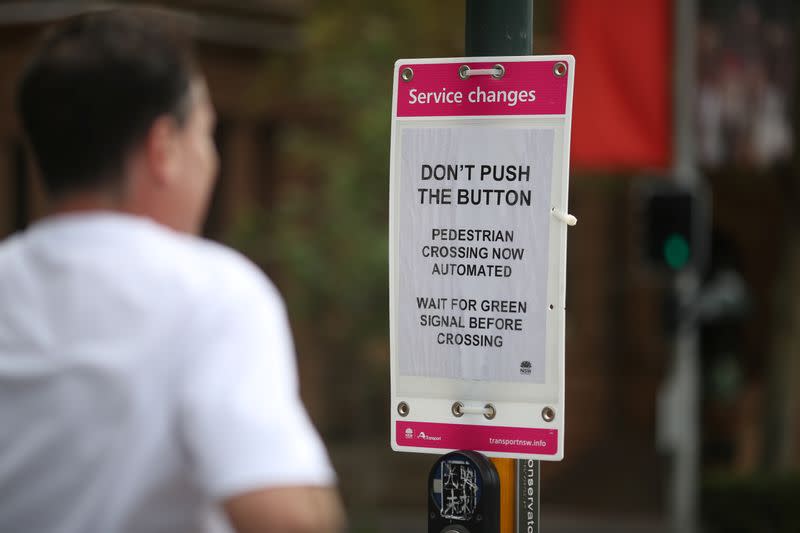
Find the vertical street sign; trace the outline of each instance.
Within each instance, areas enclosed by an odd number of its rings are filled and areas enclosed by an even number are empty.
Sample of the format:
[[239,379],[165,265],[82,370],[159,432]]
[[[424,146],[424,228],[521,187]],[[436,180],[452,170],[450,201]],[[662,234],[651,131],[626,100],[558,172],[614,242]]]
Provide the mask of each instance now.
[[495,457],[560,460],[564,452],[564,330],[567,227],[576,221],[567,211],[569,150],[574,64],[573,56],[506,56],[502,57],[399,60],[395,66],[392,133],[390,210],[391,446],[398,451],[441,453],[459,449],[473,450]]
[[540,475],[541,466],[539,461],[528,459],[516,461],[517,465],[516,478],[517,482],[516,491],[517,496],[516,501],[517,506],[516,513],[516,532],[538,532],[540,528],[540,490],[541,486]]

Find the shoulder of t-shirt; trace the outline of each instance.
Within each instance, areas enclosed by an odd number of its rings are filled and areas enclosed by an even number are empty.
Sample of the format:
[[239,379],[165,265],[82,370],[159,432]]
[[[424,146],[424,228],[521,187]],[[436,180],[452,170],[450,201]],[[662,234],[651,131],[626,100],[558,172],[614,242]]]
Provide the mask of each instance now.
[[[13,279],[13,274],[18,274],[25,269],[21,268],[22,254],[24,243],[20,233],[16,233],[11,235],[0,241],[0,278],[8,279]],[[9,281],[6,287],[11,288],[15,287],[14,281]]]
[[173,234],[170,254],[175,262],[175,269],[170,273],[177,278],[175,282],[181,285],[186,296],[199,305],[211,305],[222,308],[233,306],[238,307],[252,305],[283,306],[283,301],[277,289],[263,271],[243,254],[227,246],[207,239],[187,235]]
[[15,233],[1,240],[0,241],[0,262],[11,257],[18,252],[21,242],[19,233]]

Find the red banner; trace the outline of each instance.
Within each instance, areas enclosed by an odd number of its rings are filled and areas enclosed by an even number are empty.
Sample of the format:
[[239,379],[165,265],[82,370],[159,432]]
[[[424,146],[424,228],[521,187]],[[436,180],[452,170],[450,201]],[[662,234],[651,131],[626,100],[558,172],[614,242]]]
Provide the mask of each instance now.
[[639,171],[647,169],[667,169],[671,163],[672,81],[672,3],[668,0],[564,0],[562,15],[562,35],[563,51],[576,57],[576,72],[571,157],[572,168],[599,171]]

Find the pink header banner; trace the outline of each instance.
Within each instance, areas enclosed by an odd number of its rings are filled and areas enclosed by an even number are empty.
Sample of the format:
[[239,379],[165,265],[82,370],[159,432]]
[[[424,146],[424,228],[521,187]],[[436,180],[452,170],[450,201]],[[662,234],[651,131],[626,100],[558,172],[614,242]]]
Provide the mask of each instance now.
[[569,62],[556,60],[534,61],[499,61],[505,71],[498,80],[489,74],[476,74],[462,80],[458,70],[465,65],[471,70],[493,69],[499,62],[464,62],[400,64],[396,71],[397,94],[396,115],[400,117],[484,116],[501,115],[562,115],[566,113],[569,71]]
[[486,426],[405,421],[396,421],[396,442],[398,446],[443,449],[464,449],[485,452],[497,452],[518,454],[556,455],[558,451],[558,431],[554,429],[524,428],[497,426]]

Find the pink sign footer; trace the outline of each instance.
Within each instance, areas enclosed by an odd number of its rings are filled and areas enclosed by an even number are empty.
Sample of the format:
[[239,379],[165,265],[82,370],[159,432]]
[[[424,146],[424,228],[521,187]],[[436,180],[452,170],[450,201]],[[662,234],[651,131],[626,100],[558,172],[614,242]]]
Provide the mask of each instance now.
[[478,451],[533,454],[544,455],[556,455],[558,451],[558,431],[554,429],[524,428],[497,426],[481,426],[462,424],[451,424],[405,421],[396,421],[396,444],[402,446],[443,449],[465,449]]

